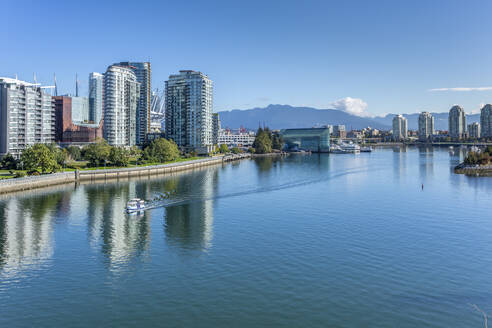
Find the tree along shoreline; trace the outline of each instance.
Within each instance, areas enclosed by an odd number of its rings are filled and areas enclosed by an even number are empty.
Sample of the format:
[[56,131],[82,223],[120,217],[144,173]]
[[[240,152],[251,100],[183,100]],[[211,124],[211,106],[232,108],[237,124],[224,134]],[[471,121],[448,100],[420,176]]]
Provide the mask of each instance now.
[[[184,161],[198,157],[194,152],[181,152],[174,141],[160,138],[144,145],[142,149],[135,146],[131,147],[115,146],[109,145],[106,140],[100,139],[81,148],[74,146],[63,148],[58,147],[55,143],[47,144],[35,144],[25,149],[19,159],[14,158],[11,154],[7,154],[0,160],[0,179],[21,178],[27,175],[35,176],[68,171],[95,170],[105,168],[120,168],[147,166]],[[266,127],[263,129],[259,127],[253,146],[247,150],[252,154],[260,154],[281,153],[283,141],[281,135],[277,132],[272,132]],[[237,147],[230,149],[225,145],[215,146],[215,150],[208,156],[227,153],[240,154],[244,151]]]
[[140,167],[112,168],[54,173],[37,176],[28,176],[17,179],[6,179],[0,180],[0,194],[47,187],[58,185],[73,183],[86,182],[107,181],[134,178],[147,178],[153,175],[159,175],[172,174],[178,172],[190,170],[206,166],[223,164],[232,161],[237,161],[246,158],[251,158],[250,154],[245,153],[234,155],[209,157],[156,165],[152,165]]
[[25,149],[19,159],[14,158],[11,154],[6,154],[0,162],[0,168],[3,169],[0,173],[0,179],[11,178],[19,178],[28,175],[37,175],[79,170],[107,168],[124,168],[133,166],[137,167],[145,165],[153,165],[170,163],[188,160],[198,158],[196,153],[186,153],[180,152],[177,146],[173,141],[161,138],[147,144],[141,149],[137,147],[127,147],[111,146],[102,138],[95,143],[89,144],[81,148],[75,146],[71,146],[67,148],[60,148],[55,144],[35,144]]

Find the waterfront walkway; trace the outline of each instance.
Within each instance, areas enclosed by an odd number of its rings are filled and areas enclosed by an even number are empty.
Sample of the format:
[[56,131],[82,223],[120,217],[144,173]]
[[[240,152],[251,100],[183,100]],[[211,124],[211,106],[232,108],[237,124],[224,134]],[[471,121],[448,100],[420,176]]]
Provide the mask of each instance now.
[[82,170],[78,171],[57,173],[19,178],[6,179],[0,180],[0,194],[5,193],[39,188],[61,184],[81,182],[82,181],[92,181],[147,176],[161,174],[165,174],[192,169],[204,166],[219,164],[226,162],[250,158],[251,154],[234,154],[223,156],[211,157],[200,159],[173,163],[138,167],[110,169]]

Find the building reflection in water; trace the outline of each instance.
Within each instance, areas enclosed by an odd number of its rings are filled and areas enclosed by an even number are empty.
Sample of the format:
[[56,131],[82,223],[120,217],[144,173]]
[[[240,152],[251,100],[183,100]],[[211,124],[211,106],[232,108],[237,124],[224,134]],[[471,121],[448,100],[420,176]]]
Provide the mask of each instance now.
[[433,175],[434,164],[433,163],[434,150],[433,146],[420,146],[418,147],[419,155],[419,169],[420,177],[423,181],[424,180],[429,177],[432,177]]
[[176,191],[182,201],[179,205],[165,207],[165,221],[164,228],[167,242],[170,246],[198,250],[206,250],[212,246],[214,209],[214,200],[217,194],[218,169],[215,167],[173,177],[167,184],[172,184]]
[[393,153],[393,175],[395,179],[400,180],[401,177],[405,175],[406,171],[407,158],[407,154],[408,146],[404,145],[400,145],[398,146],[392,147]]
[[7,277],[15,276],[25,270],[37,268],[48,260],[53,256],[54,242],[53,238],[54,220],[54,211],[57,207],[62,197],[63,193],[58,192],[41,195],[35,195],[11,197],[4,200],[0,201],[0,276]]
[[88,223],[88,237],[91,247],[96,249],[101,248],[102,253],[108,258],[111,269],[117,270],[122,265],[134,258],[140,256],[149,248],[150,240],[150,221],[148,212],[138,215],[129,215],[125,213],[126,204],[129,199],[137,197],[142,198],[147,198],[143,186],[137,187],[137,182],[131,181],[123,184],[89,185],[85,186],[85,191],[88,205],[87,209]]

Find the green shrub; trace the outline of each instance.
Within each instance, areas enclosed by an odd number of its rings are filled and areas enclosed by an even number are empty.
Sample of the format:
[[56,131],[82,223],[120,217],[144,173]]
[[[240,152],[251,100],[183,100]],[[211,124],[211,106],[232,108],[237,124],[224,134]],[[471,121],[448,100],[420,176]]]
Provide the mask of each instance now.
[[24,177],[26,176],[26,172],[22,171],[18,171],[14,173],[14,178],[19,178]]
[[219,152],[223,154],[226,153],[230,152],[229,151],[228,146],[225,144],[221,144],[219,148]]

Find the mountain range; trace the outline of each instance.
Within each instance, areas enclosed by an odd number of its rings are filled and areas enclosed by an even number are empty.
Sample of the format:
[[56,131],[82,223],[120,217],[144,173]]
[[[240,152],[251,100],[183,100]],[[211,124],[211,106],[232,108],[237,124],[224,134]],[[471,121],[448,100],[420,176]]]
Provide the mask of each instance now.
[[[351,114],[344,111],[333,109],[318,109],[310,107],[297,107],[286,105],[274,105],[272,104],[264,108],[257,108],[241,110],[220,111],[219,115],[222,127],[234,129],[242,127],[253,130],[264,125],[273,129],[296,128],[307,128],[317,126],[328,125],[344,124],[348,130],[370,127],[385,130],[390,130],[392,125],[392,120],[395,114],[388,114],[384,116],[374,117],[363,117]],[[447,130],[448,126],[448,113],[432,113],[435,119],[435,130]],[[418,129],[418,113],[402,115],[408,119],[408,128],[414,130]],[[479,114],[467,115],[467,123],[478,122],[480,118]]]

